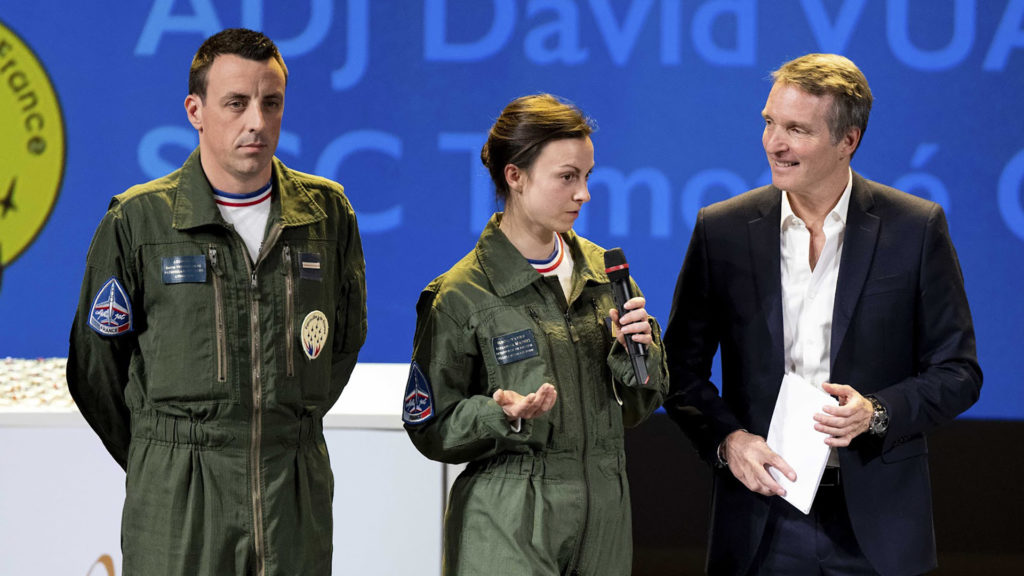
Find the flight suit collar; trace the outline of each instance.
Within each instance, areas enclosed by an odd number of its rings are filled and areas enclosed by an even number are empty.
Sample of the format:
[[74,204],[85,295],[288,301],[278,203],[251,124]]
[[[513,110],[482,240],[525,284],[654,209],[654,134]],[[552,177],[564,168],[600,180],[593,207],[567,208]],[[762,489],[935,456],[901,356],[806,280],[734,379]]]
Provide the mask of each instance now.
[[[504,297],[512,294],[543,278],[519,252],[499,228],[503,213],[495,213],[488,222],[477,244],[476,253],[481,266],[499,297]],[[603,253],[592,244],[581,241],[574,231],[570,230],[562,236],[571,252],[575,263],[573,297],[589,281],[607,284],[608,280],[603,268]]]
[[[178,185],[174,195],[173,216],[173,227],[178,230],[186,230],[208,225],[225,225],[217,207],[212,189],[202,169],[198,146],[190,155],[181,168]],[[326,213],[306,188],[280,160],[274,157],[272,161],[274,186],[269,222],[280,220],[283,227],[300,226],[326,219]]]

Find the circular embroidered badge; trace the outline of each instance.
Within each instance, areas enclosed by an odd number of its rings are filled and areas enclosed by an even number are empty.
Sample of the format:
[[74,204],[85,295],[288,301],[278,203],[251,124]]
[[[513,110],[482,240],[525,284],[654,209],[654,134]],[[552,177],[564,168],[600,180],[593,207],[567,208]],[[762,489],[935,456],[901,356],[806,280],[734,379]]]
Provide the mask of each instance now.
[[327,339],[329,329],[328,324],[328,320],[325,314],[317,309],[308,314],[303,321],[301,329],[301,341],[305,355],[311,360],[316,359],[320,354]]

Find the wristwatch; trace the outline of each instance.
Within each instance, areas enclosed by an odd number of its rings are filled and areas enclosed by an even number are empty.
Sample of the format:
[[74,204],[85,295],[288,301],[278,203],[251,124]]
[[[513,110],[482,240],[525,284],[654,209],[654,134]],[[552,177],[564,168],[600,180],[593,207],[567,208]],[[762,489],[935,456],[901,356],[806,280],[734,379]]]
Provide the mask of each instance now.
[[889,422],[889,418],[887,410],[878,399],[872,396],[866,398],[871,402],[873,409],[873,414],[869,426],[869,431],[872,435],[879,436],[884,436],[888,428]]

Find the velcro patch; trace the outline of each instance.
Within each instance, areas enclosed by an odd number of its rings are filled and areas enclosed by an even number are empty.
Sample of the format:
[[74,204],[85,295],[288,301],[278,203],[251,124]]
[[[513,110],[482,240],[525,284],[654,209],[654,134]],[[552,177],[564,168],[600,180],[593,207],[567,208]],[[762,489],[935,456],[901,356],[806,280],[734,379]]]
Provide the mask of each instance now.
[[186,255],[180,256],[166,257],[162,258],[162,276],[164,284],[191,283],[204,283],[206,280],[206,260],[205,255]]
[[492,338],[492,343],[496,359],[499,365],[509,364],[539,355],[537,343],[533,332],[530,328],[513,333]]
[[319,253],[311,253],[299,252],[300,272],[300,278],[319,281],[322,280],[321,257]]
[[434,412],[432,390],[430,384],[416,361],[411,363],[404,399],[402,420],[407,424],[414,425],[421,424],[433,418]]
[[104,336],[117,336],[132,331],[132,314],[130,301],[123,287],[116,277],[111,277],[97,292],[92,305],[88,325],[97,333]]

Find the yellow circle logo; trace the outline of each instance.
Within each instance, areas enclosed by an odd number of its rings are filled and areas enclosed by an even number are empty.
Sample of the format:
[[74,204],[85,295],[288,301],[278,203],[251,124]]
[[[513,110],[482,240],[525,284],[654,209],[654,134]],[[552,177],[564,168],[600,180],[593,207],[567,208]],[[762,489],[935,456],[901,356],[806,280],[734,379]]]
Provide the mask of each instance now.
[[0,135],[0,217],[0,270],[19,257],[34,240],[45,224],[56,202],[63,176],[65,161],[65,141],[64,124],[57,96],[43,67],[31,49],[0,21]]

